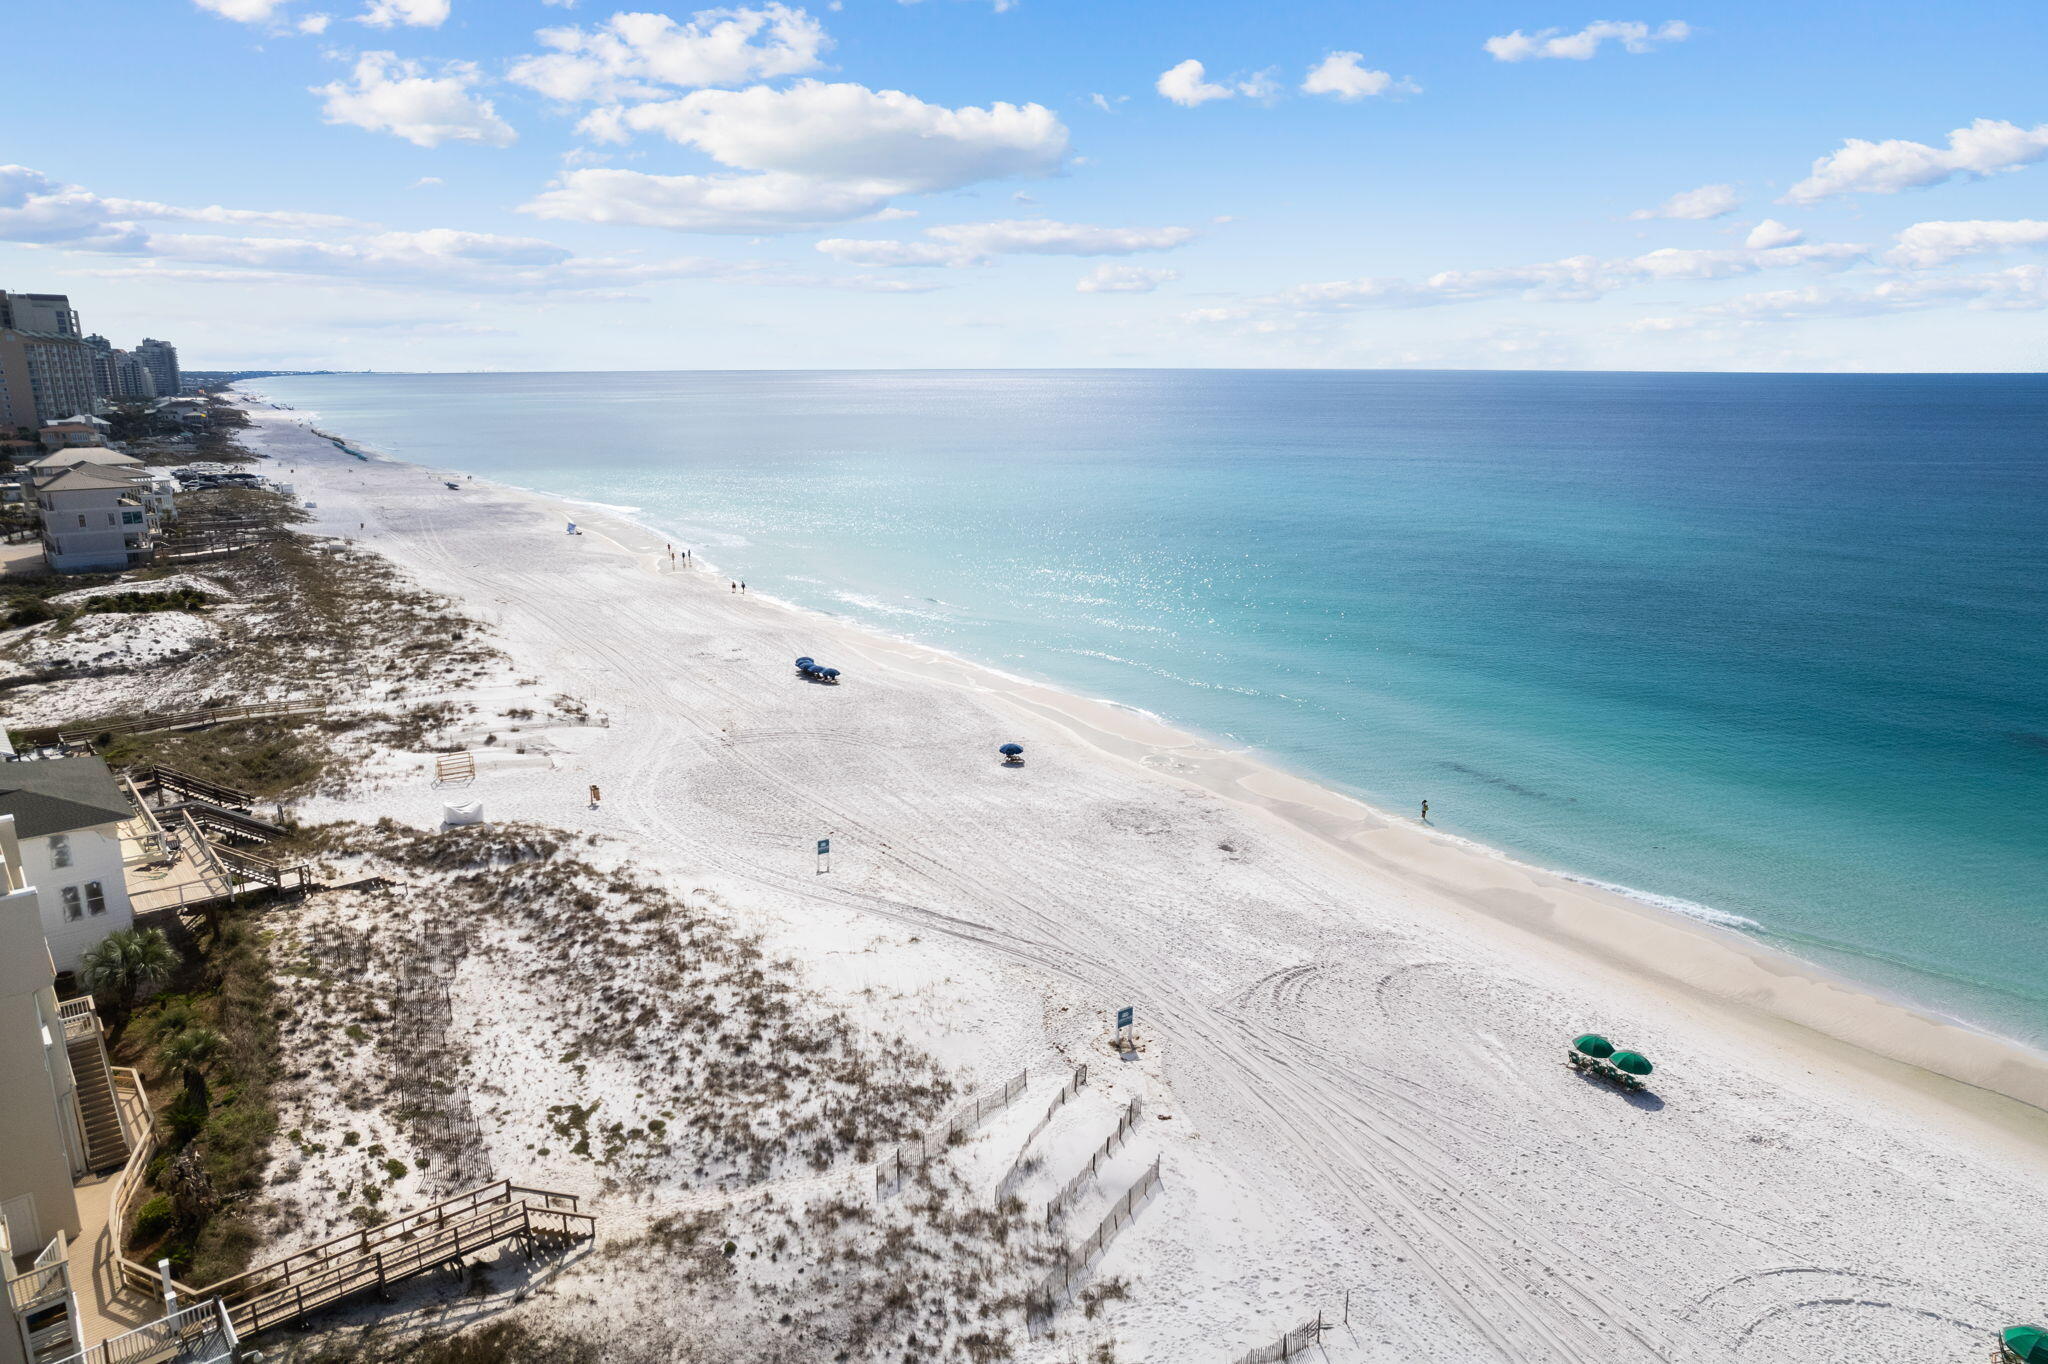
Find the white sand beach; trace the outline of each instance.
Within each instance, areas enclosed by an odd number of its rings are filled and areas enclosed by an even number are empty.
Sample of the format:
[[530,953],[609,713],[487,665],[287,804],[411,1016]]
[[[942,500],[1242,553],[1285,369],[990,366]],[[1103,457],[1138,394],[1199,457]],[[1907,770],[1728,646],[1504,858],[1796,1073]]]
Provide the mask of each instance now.
[[[1317,1311],[1350,1319],[1322,1341],[1330,1361],[1901,1361],[1982,1364],[1997,1328],[2048,1313],[2048,1057],[1863,991],[1743,938],[1481,850],[1159,723],[728,587],[726,578],[671,566],[659,535],[608,514],[401,463],[353,459],[285,413],[252,405],[248,447],[279,462],[325,533],[361,540],[489,623],[516,670],[609,721],[553,737],[544,759],[489,761],[459,796],[433,787],[426,757],[365,794],[307,811],[436,826],[448,799],[479,801],[488,820],[522,819],[609,836],[647,871],[718,896],[851,1008],[882,994],[910,1003],[888,1017],[979,1085],[1031,1066],[1088,1064],[1145,1102],[1133,1167],[1159,1158],[1164,1184],[1095,1270],[1131,1284],[1112,1315],[1123,1360],[1224,1363]],[[1657,1061],[1648,1093],[1630,1096],[1563,1065],[1569,1039],[1594,1030]],[[1007,1127],[994,1126],[958,1157],[999,1171]],[[1117,1006],[1135,1006],[1138,1052],[1121,1060],[1109,1040]],[[842,669],[837,688],[803,682],[790,665],[801,654]],[[1025,1345],[1023,1359],[1069,1359],[1058,1341]],[[1021,768],[996,759],[1008,740],[1026,749]]]

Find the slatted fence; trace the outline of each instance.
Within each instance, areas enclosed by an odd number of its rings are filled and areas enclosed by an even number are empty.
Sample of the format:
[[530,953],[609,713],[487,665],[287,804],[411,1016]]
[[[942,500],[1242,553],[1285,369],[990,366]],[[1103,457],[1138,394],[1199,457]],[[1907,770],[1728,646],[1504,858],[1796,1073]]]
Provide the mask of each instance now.
[[1059,1303],[1070,1295],[1075,1282],[1084,1277],[1089,1268],[1124,1225],[1131,1221],[1148,1195],[1162,1183],[1160,1160],[1156,1160],[1114,1204],[1091,1235],[1078,1245],[1065,1250],[1055,1268],[1042,1280],[1035,1297],[1036,1310],[1044,1318],[1052,1317]]
[[948,1148],[956,1138],[971,1132],[989,1117],[1006,1108],[1024,1092],[1028,1077],[1028,1068],[1005,1082],[982,1093],[958,1110],[937,1130],[922,1134],[897,1146],[877,1164],[874,1174],[876,1197],[882,1198],[899,1186],[909,1172],[919,1169]]
[[1256,1347],[1240,1356],[1233,1364],[1268,1364],[1301,1356],[1320,1342],[1322,1332],[1328,1328],[1319,1311],[1316,1315],[1283,1334],[1277,1341]]
[[1142,1111],[1142,1099],[1133,1097],[1113,1131],[1091,1156],[1089,1160],[1045,1206],[1045,1224],[1049,1230],[1055,1227],[1060,1216],[1072,1205],[1088,1182],[1092,1180],[1111,1156],[1126,1143]]
[[1055,1115],[1088,1081],[1088,1067],[1083,1065],[1076,1068],[1069,1080],[1054,1098],[1041,1118],[1024,1138],[1015,1161],[998,1184],[995,1195],[996,1205],[1001,1204],[1038,1163],[1030,1154],[1031,1145],[1050,1123]]

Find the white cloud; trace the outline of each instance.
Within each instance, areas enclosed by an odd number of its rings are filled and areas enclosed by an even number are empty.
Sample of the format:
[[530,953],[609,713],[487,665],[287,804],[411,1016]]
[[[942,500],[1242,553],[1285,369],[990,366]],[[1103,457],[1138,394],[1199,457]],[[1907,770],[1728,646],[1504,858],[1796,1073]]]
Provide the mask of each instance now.
[[523,208],[539,216],[600,222],[628,222],[695,231],[773,232],[795,230],[875,215],[899,195],[956,189],[981,181],[1052,174],[1067,150],[1067,130],[1050,111],[1037,104],[950,108],[927,103],[902,92],[805,80],[782,90],[760,85],[737,91],[699,90],[678,99],[595,111],[581,125],[594,137],[620,141],[633,132],[658,132],[744,174],[660,176],[621,170],[571,171]]
[[625,224],[710,233],[768,234],[815,229],[873,214],[897,191],[894,185],[833,181],[782,173],[663,176],[608,167],[570,170],[520,209],[541,218],[607,224]]
[[1885,281],[1862,293],[1810,285],[1804,288],[1748,294],[1700,310],[1703,315],[1746,322],[1783,322],[1822,318],[1853,317],[1922,310],[1948,303],[1962,303],[1975,310],[2010,311],[2048,309],[2048,267],[2031,265],[1978,274],[1934,276]]
[[816,249],[839,260],[869,265],[955,267],[986,264],[1000,256],[1020,254],[1085,256],[1122,255],[1173,249],[1196,238],[1196,230],[1184,227],[1122,228],[1062,223],[1036,219],[945,225],[926,229],[923,241],[828,239],[816,243]]
[[97,251],[138,251],[146,242],[146,235],[132,223],[119,221],[103,199],[78,187],[66,185],[20,164],[0,166],[0,240],[39,245],[73,245]]
[[1201,321],[1258,322],[1371,309],[1424,307],[1516,296],[1531,301],[1579,302],[1596,300],[1618,290],[1646,284],[1732,278],[1772,270],[1804,267],[1839,268],[1867,255],[1868,248],[1844,242],[1769,248],[1661,249],[1622,259],[1581,255],[1521,266],[1445,271],[1417,280],[1383,277],[1302,285],[1249,301],[1248,307],[1204,311]]
[[[205,281],[334,277],[378,283],[468,291],[585,290],[734,268],[711,262],[641,262],[582,257],[545,240],[439,228],[395,233],[346,217],[305,212],[179,206],[98,195],[21,166],[0,166],[0,240],[69,250],[144,258],[143,274]],[[290,235],[270,236],[148,232],[141,224],[149,221],[222,224],[282,230]]]
[[1150,293],[1161,285],[1180,279],[1178,271],[1163,269],[1153,269],[1128,265],[1103,264],[1076,282],[1075,290],[1081,293]]
[[310,35],[319,35],[325,33],[331,22],[331,16],[324,13],[316,13],[302,17],[295,26],[298,32]]
[[1114,113],[1116,105],[1128,101],[1129,95],[1108,96],[1101,93],[1092,93],[1088,98],[1091,103],[1102,112]]
[[185,208],[149,201],[107,198],[99,200],[114,217],[133,220],[198,222],[306,230],[360,228],[368,225],[347,216],[285,211],[240,210],[216,206]]
[[254,24],[271,22],[290,0],[194,0],[199,8],[239,22]]
[[1364,68],[1362,54],[1354,51],[1332,51],[1317,65],[1310,69],[1300,87],[1305,94],[1329,94],[1345,102],[1388,93],[1420,93],[1420,86],[1406,79],[1396,81],[1388,72]]
[[1570,35],[1557,28],[1545,29],[1530,35],[1519,30],[1485,40],[1484,47],[1497,61],[1516,62],[1532,59],[1589,60],[1609,40],[1617,41],[1629,53],[1647,53],[1659,45],[1683,41],[1692,35],[1691,27],[1683,21],[1671,20],[1654,29],[1644,22],[1597,21]]
[[426,148],[453,141],[508,146],[516,139],[516,132],[497,115],[491,101],[471,93],[482,77],[473,63],[447,62],[433,75],[421,62],[400,59],[390,52],[366,52],[357,59],[350,79],[312,89],[324,97],[323,118],[329,123],[389,133]]
[[1804,241],[1804,232],[1774,219],[1767,218],[1757,223],[1745,237],[1745,246],[1753,250],[1763,250],[1796,245]]
[[[988,0],[994,13],[1007,13],[1015,8],[1017,0]],[[905,5],[913,5],[921,2],[921,0],[898,0],[898,3]],[[836,10],[840,7],[836,0],[831,7]]]
[[831,41],[819,23],[803,10],[775,3],[760,7],[700,11],[686,25],[663,13],[618,13],[591,29],[568,27],[543,30],[537,36],[555,52],[525,59],[513,66],[508,78],[565,103],[659,97],[673,89],[738,84],[749,80],[799,74],[817,69]]
[[1851,138],[1839,149],[1814,161],[1810,175],[1790,188],[1783,202],[1809,204],[1840,195],[1855,193],[1891,193],[1940,184],[1956,177],[1979,178],[2016,169],[2048,157],[2048,122],[2027,130],[2012,123],[1979,118],[1967,127],[1950,131],[1946,148],[1900,139],[1877,142]]
[[1188,58],[1164,72],[1155,81],[1156,91],[1168,100],[1187,107],[1193,107],[1205,102],[1236,97],[1267,98],[1277,92],[1270,72],[1261,72],[1227,83],[1212,83],[1207,80],[1203,62]]
[[1655,208],[1635,210],[1628,215],[1631,220],[1669,219],[1674,220],[1709,220],[1732,213],[1741,206],[1741,198],[1733,186],[1726,184],[1710,184],[1674,194]]
[[397,25],[420,27],[439,27],[450,15],[450,0],[370,0],[368,8],[356,18],[356,22],[375,27],[390,27]]
[[437,176],[423,176],[413,181],[410,187],[415,188],[439,187],[445,184],[444,180]]
[[1965,255],[2000,251],[2011,248],[2048,245],[2048,220],[1973,220],[1969,221],[1929,221],[1911,225],[1897,234],[1897,244],[1886,256],[1890,262],[1919,270],[1938,266]]

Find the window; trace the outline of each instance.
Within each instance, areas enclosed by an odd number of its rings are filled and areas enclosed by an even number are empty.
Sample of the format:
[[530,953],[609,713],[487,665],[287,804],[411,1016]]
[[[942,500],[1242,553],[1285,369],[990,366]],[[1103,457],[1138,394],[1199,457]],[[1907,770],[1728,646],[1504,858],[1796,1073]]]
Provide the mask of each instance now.
[[87,525],[87,517],[83,514],[78,514],[78,528],[85,528]]
[[140,524],[143,520],[143,514],[139,512],[124,512],[122,517],[124,524]]
[[68,886],[61,889],[64,916],[67,921],[75,921],[82,917],[81,899],[79,889],[74,886]]
[[85,898],[87,910],[90,915],[97,916],[106,914],[107,906],[101,881],[91,881],[85,884]]
[[72,865],[72,853],[68,836],[64,834],[53,834],[49,839],[52,868],[65,868]]

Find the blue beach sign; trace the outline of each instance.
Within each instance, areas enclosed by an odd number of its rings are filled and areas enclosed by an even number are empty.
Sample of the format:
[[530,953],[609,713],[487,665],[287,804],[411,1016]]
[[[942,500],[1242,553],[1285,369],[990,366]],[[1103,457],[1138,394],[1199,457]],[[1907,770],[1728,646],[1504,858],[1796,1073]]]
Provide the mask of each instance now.
[[1124,1006],[1118,1010],[1116,1026],[1120,1029],[1128,1028],[1132,1026],[1134,1018],[1134,1006]]

